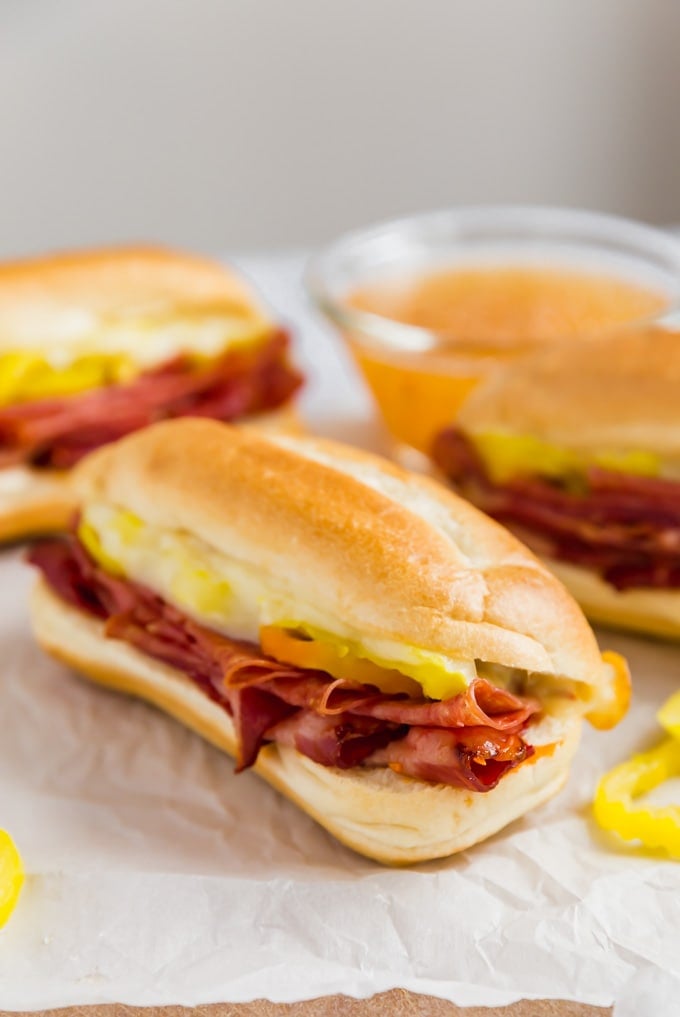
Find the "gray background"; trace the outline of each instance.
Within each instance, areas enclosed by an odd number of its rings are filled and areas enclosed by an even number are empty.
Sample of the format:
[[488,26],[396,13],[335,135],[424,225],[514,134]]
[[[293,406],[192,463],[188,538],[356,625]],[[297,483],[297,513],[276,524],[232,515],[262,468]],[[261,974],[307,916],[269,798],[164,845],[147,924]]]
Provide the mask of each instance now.
[[60,246],[140,238],[156,239],[216,251],[305,245],[326,239],[346,228],[407,211],[468,202],[515,201],[584,205],[660,222],[680,222],[680,4],[675,0],[0,0],[0,257]]

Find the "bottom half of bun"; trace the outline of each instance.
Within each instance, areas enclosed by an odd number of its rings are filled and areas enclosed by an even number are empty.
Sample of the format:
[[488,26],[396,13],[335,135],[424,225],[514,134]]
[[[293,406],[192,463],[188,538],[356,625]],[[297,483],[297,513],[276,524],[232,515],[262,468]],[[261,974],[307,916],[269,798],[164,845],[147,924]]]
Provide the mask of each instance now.
[[[581,716],[573,715],[546,718],[528,729],[527,740],[544,748],[508,774],[490,792],[478,793],[401,776],[386,768],[358,767],[346,770],[321,766],[291,748],[270,744],[261,750],[253,769],[345,845],[367,857],[386,864],[402,865],[448,856],[485,839],[555,794],[563,786],[580,736]],[[148,657],[126,643],[105,637],[102,624],[61,601],[41,578],[32,597],[33,628],[40,644],[47,652],[95,682],[141,698],[158,707],[233,756],[237,745],[230,716],[180,672]]]
[[609,627],[629,630],[669,639],[680,640],[680,590],[656,588],[636,588],[620,591],[601,578],[597,573],[580,566],[545,558],[545,563],[571,593],[591,621]]
[[33,469],[23,466],[0,469],[0,541],[5,542],[23,539],[30,536],[57,531],[65,528],[76,506],[69,482],[68,472]]

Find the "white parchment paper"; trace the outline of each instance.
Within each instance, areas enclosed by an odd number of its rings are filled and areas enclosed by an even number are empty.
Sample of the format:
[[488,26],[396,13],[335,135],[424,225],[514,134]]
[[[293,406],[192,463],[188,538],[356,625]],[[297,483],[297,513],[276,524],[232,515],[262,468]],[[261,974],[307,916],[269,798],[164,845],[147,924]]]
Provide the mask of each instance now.
[[[606,633],[601,642],[628,655],[635,675],[635,703],[626,721],[613,733],[587,731],[567,788],[555,799],[484,844],[451,860],[406,870],[386,870],[343,849],[303,814],[248,772],[235,778],[230,760],[152,708],[91,686],[42,656],[30,639],[25,602],[33,578],[15,550],[0,556],[0,826],[11,830],[24,856],[29,876],[17,911],[0,936],[0,1009],[29,1009],[110,1001],[154,1005],[269,999],[288,1002],[338,992],[364,996],[396,986],[441,996],[464,1005],[494,1005],[531,997],[558,997],[603,1005],[619,1000],[621,1014],[667,1013],[680,985],[680,864],[617,845],[592,824],[589,807],[597,777],[610,766],[658,738],[654,711],[680,684],[680,649]],[[315,377],[304,402],[307,415],[320,430],[376,446],[381,437],[344,353],[306,311],[296,282],[300,259],[250,260],[245,265],[284,315],[298,324],[301,356]]]

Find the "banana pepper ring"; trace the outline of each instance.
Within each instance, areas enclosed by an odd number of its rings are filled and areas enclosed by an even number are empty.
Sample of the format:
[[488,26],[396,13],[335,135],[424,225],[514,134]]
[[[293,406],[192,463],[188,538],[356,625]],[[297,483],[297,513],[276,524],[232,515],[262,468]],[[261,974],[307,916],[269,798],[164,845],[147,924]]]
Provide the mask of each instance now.
[[[647,847],[665,849],[672,857],[680,859],[680,805],[649,807],[641,807],[635,804],[635,799],[673,777],[680,776],[680,740],[671,736],[652,750],[634,756],[611,771],[600,780],[594,803],[595,818],[602,828],[614,832],[625,840],[637,840]],[[680,696],[674,696],[661,713],[674,702],[680,712]],[[680,730],[680,716],[676,713],[672,730]]]
[[22,861],[15,844],[7,832],[0,830],[0,928],[6,923],[15,907],[24,881],[24,871]]
[[672,696],[660,709],[657,715],[658,721],[665,730],[676,739],[680,739],[680,691]]

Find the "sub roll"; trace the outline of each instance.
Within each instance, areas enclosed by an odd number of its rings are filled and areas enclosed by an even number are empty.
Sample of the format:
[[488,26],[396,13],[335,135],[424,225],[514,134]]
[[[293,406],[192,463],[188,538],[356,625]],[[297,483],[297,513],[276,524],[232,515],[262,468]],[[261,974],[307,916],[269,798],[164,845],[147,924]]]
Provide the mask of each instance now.
[[188,415],[261,423],[286,405],[302,381],[289,359],[287,334],[272,321],[246,285],[228,268],[203,258],[156,248],[130,248],[81,252],[0,265],[0,540],[16,539],[31,533],[58,529],[65,524],[73,506],[67,480],[71,469],[87,452],[160,419]]
[[677,639],[680,634],[680,335],[658,329],[552,348],[506,367],[474,391],[463,406],[455,424],[438,435],[432,450],[434,461],[460,494],[511,529],[550,565],[594,622]]
[[93,454],[74,471],[79,510],[70,533],[35,545],[29,557],[41,574],[32,601],[33,630],[46,651],[95,682],[145,698],[234,756],[237,772],[251,766],[347,846],[384,863],[403,864],[449,855],[482,840],[556,793],[566,780],[584,715],[600,727],[615,724],[627,706],[628,671],[622,658],[601,654],[581,611],[557,580],[511,535],[443,487],[365,453],[325,441],[261,435],[209,421],[187,420],[160,423]]

